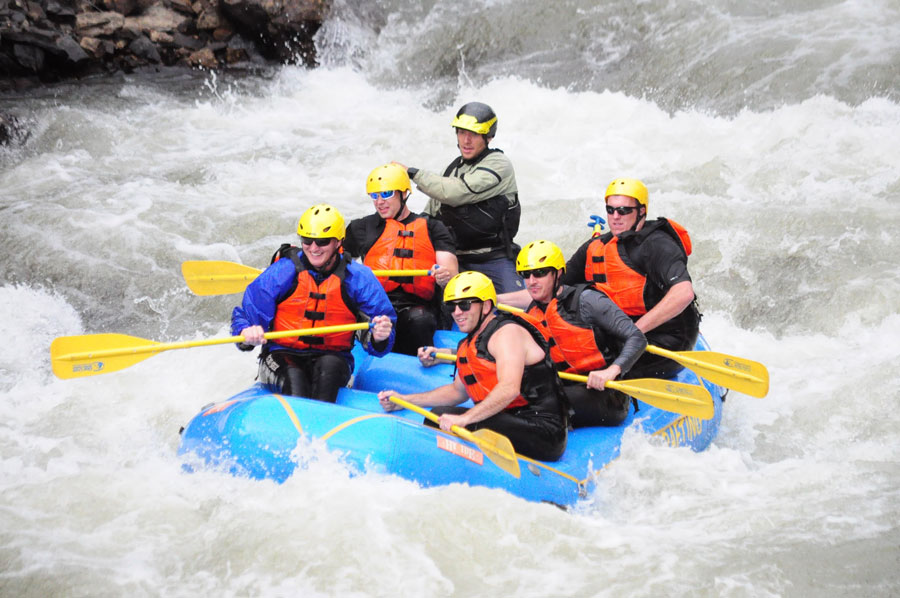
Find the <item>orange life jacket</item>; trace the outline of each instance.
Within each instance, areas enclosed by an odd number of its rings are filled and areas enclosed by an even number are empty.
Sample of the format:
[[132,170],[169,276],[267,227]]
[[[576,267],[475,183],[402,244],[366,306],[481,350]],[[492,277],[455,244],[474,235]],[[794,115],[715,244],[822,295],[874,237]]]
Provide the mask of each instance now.
[[[604,292],[629,316],[642,316],[654,306],[645,304],[644,293],[647,280],[646,274],[640,272],[630,265],[624,250],[618,243],[619,237],[607,233],[592,240],[588,247],[585,268],[585,279],[595,284],[598,289]],[[686,229],[675,221],[661,218],[656,221],[659,225],[651,226],[648,222],[636,235],[645,237],[657,230],[664,231],[676,239],[687,257],[692,249],[690,237]]]
[[[288,254],[294,262],[297,272],[297,285],[290,295],[278,304],[273,323],[273,331],[304,329],[356,323],[358,311],[343,287],[348,261],[343,256],[339,256],[339,263],[336,269],[320,283],[317,283],[295,251]],[[278,339],[278,344],[297,349],[313,349],[335,351],[349,351],[353,346],[355,331],[350,331],[320,336],[306,336]]]
[[566,366],[565,359],[550,331],[544,310],[537,303],[533,301],[524,312],[533,319],[538,330],[542,333],[550,348],[550,357],[555,366],[559,370]]
[[[515,323],[524,326],[540,346],[545,347],[546,342],[535,321],[525,314],[500,312],[496,314],[493,320],[474,339],[468,336],[461,340],[457,348],[457,356],[456,367],[461,381],[465,384],[468,396],[476,403],[484,400],[497,384],[496,361],[487,348],[490,337],[504,324]],[[504,409],[514,409],[530,404],[523,395],[519,394]],[[526,366],[528,368],[541,365],[541,361],[533,366]],[[556,377],[551,368],[551,376]]]
[[600,332],[585,324],[578,314],[578,306],[581,293],[589,286],[580,285],[565,288],[559,297],[554,297],[543,312],[534,303],[528,312],[534,316],[536,311],[544,314],[543,322],[551,338],[551,355],[558,370],[574,373],[584,373],[604,368],[612,357],[612,353]]
[[[366,253],[363,263],[374,270],[393,270],[430,269],[435,263],[435,250],[428,234],[426,218],[418,217],[405,225],[394,219],[385,220],[385,228],[380,236]],[[378,277],[386,292],[391,292],[399,287],[406,292],[429,301],[434,295],[435,282],[432,276],[419,276],[417,277]]]

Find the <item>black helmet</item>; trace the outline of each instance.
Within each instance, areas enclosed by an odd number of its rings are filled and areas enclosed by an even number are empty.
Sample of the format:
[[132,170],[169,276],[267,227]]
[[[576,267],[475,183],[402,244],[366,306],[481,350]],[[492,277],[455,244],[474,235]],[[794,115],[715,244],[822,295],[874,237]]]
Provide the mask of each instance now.
[[470,102],[461,107],[451,125],[452,127],[464,129],[491,138],[495,137],[497,126],[497,118],[491,107],[486,104],[479,102]]

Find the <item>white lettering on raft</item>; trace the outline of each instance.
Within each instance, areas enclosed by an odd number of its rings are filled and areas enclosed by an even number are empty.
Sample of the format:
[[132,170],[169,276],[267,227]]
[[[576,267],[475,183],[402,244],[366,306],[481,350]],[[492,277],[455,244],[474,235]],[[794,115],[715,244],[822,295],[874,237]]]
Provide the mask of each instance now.
[[438,434],[437,439],[437,447],[471,461],[479,465],[483,465],[484,454],[477,450],[462,444],[455,442],[444,436]]

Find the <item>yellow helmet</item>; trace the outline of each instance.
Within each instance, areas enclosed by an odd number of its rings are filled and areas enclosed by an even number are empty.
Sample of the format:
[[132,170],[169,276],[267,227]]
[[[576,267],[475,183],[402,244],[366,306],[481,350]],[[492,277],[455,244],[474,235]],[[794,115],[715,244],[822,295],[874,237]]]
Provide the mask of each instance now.
[[648,191],[645,185],[639,179],[625,178],[617,178],[610,183],[606,190],[605,199],[614,195],[622,195],[634,198],[636,200],[647,209],[649,208],[648,201]]
[[385,164],[374,169],[368,176],[366,186],[366,194],[377,192],[390,191],[400,191],[402,194],[411,190],[410,180],[406,170],[397,164]]
[[443,299],[445,303],[447,302],[470,298],[482,301],[492,300],[493,307],[497,305],[497,298],[495,289],[491,280],[482,273],[473,271],[466,271],[458,274],[451,279],[445,287],[444,292]]
[[480,135],[485,135],[491,138],[495,137],[497,126],[497,118],[491,107],[486,104],[479,102],[470,102],[461,107],[451,124],[452,127],[468,130]]
[[563,253],[557,245],[549,241],[543,240],[538,240],[528,244],[519,252],[516,262],[516,271],[523,272],[549,267],[559,270],[565,269],[565,259]]
[[299,220],[297,232],[300,236],[312,238],[335,238],[342,241],[345,236],[345,225],[343,217],[337,209],[327,204],[317,204],[306,210]]

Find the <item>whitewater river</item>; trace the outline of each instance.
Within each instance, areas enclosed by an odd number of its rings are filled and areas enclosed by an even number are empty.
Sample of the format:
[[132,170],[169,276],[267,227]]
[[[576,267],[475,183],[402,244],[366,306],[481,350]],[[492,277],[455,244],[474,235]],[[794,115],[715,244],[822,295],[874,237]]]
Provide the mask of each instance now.
[[[701,2],[453,1],[340,2],[319,35],[320,69],[286,67],[255,74],[163,73],[86,81],[0,97],[0,111],[16,114],[31,132],[26,143],[0,149],[0,491],[0,596],[898,596],[900,589],[900,243],[900,7],[895,0]],[[495,145],[506,151],[515,166],[524,210],[519,243],[547,237],[570,253],[589,235],[588,216],[600,213],[605,185],[618,175],[642,177],[650,189],[650,211],[683,222],[695,240],[690,266],[704,315],[702,330],[715,349],[763,362],[772,374],[769,397],[729,396],[718,437],[704,454],[664,447],[639,434],[626,434],[621,457],[601,473],[597,491],[571,513],[490,490],[457,486],[425,490],[404,480],[372,474],[352,478],[334,456],[313,445],[298,449],[310,466],[280,486],[208,472],[182,474],[178,431],[202,406],[245,389],[255,376],[255,358],[223,345],[162,353],[118,373],[61,381],[50,372],[49,345],[56,336],[119,332],[162,342],[227,336],[230,311],[240,296],[197,298],[186,289],[179,271],[183,260],[221,259],[263,267],[278,244],[293,240],[298,216],[313,202],[332,202],[350,219],[372,212],[363,179],[373,167],[391,160],[437,171],[456,154],[450,121],[459,105],[472,99],[491,103],[500,117]],[[421,209],[425,196],[415,193],[410,205]]]

